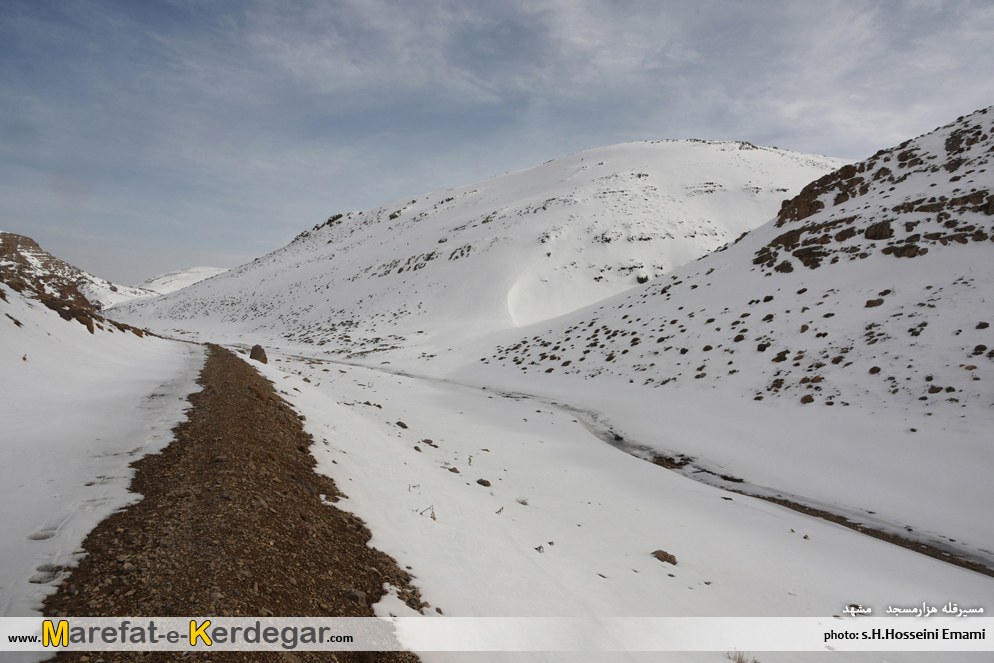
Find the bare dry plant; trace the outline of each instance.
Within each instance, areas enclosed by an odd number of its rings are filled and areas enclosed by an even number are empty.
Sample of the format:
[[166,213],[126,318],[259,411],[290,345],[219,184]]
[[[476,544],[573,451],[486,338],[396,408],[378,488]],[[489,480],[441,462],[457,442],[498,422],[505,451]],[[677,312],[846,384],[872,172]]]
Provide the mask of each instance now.
[[725,657],[734,663],[759,663],[759,661],[755,658],[746,653],[739,651],[732,651],[730,652],[726,652]]

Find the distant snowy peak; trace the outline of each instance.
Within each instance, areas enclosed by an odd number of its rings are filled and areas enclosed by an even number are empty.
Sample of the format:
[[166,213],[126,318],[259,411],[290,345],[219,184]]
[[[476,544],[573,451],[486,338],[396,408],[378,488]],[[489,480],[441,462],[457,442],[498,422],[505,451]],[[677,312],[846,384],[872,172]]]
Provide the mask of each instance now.
[[59,298],[78,307],[100,310],[116,303],[136,298],[153,296],[157,294],[144,289],[118,285],[90,274],[56,257],[44,250],[31,238],[7,232],[0,231],[0,273],[5,279],[23,281],[35,292]]
[[187,269],[171,272],[149,279],[135,287],[136,289],[147,290],[159,294],[168,294],[228,271],[226,268],[206,267],[192,267]]
[[994,280],[994,112],[986,108],[932,132],[817,179],[784,205],[776,218],[733,243],[654,282],[567,317],[557,327],[501,345],[483,362],[531,375],[607,377],[652,387],[680,385],[684,388],[731,389],[753,400],[788,397],[807,405],[896,405],[933,412],[937,408],[994,407],[994,310],[990,302]]
[[589,150],[468,186],[407,198],[372,210],[339,214],[301,234],[286,247],[180,293],[122,306],[115,313],[146,324],[248,333],[337,347],[346,352],[380,351],[402,345],[419,335],[448,334],[463,339],[554,318],[658,277],[717,248],[774,216],[783,201],[812,180],[848,162],[740,143],[697,141],[657,141],[625,144]]

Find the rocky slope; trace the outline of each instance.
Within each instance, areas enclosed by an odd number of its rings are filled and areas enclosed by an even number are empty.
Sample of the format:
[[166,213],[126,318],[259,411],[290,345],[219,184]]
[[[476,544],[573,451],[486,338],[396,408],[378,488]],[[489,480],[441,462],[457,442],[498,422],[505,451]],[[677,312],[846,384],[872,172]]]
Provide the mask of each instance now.
[[568,317],[563,322],[502,346],[482,361],[531,375],[562,374],[592,378],[609,376],[658,388],[730,389],[755,400],[786,398],[802,404],[839,405],[891,403],[917,409],[994,407],[991,386],[994,376],[994,312],[989,301],[994,283],[994,173],[989,164],[994,151],[994,112],[987,108],[815,180],[784,205],[775,219],[734,243],[659,280]]
[[[34,308],[36,301],[66,321],[75,321],[84,326],[92,334],[98,331],[129,331],[140,337],[147,332],[130,325],[107,319],[99,313],[100,307],[92,302],[84,293],[89,291],[90,282],[84,277],[85,273],[44,251],[32,239],[0,231],[0,282],[12,291],[10,296],[17,298],[20,307]],[[23,322],[16,318],[16,308],[9,308],[4,315],[18,328],[24,328]],[[4,290],[0,288],[0,298],[6,303],[10,303]],[[27,332],[37,334],[37,329]]]
[[156,296],[156,292],[139,288],[118,285],[90,274],[56,257],[44,250],[31,238],[7,232],[0,231],[0,276],[6,280],[23,282],[41,296],[55,297],[82,309],[100,310],[116,303],[136,298]]
[[140,329],[104,317],[73,289],[50,295],[41,283],[32,285],[6,271],[0,275],[0,373],[5,384],[0,404],[0,553],[0,615],[13,616],[29,615],[57,574],[52,571],[73,559],[74,550],[89,528],[131,499],[124,489],[126,466],[133,453],[154,453],[183,412],[168,395],[184,394],[189,372],[195,377],[203,353],[187,345],[158,338]]

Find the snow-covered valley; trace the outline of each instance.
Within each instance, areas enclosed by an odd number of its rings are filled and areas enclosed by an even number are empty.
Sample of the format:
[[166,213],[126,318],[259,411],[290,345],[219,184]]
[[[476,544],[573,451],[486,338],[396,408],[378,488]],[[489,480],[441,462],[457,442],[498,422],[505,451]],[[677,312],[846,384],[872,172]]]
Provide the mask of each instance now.
[[[368,523],[374,545],[409,569],[429,606],[423,617],[581,617],[592,620],[645,616],[831,616],[856,603],[881,616],[889,606],[948,603],[994,610],[994,506],[989,477],[994,467],[994,305],[994,170],[994,113],[984,110],[855,164],[741,143],[670,141],[599,148],[465,187],[332,217],[265,257],[169,293],[122,302],[104,314],[174,339],[221,343],[244,354],[258,342],[269,352],[269,364],[253,364],[304,419],[318,466],[348,497],[339,504]],[[28,578],[46,564],[55,571],[34,583],[57,583],[86,527],[67,531],[101,489],[93,519],[125,504],[128,454],[155,452],[203,360],[198,346],[103,326],[96,332],[8,287],[0,304],[4,378],[18,390],[3,402],[5,514],[5,560],[0,601],[6,616],[31,612]],[[452,655],[425,651],[423,661],[585,660],[583,652]],[[609,660],[722,661],[725,653],[614,654]],[[863,652],[859,661],[945,660],[942,654]],[[814,515],[812,509],[903,540],[901,546]],[[395,596],[375,606],[379,615],[419,615]],[[812,660],[816,655],[763,653],[762,662]],[[73,459],[74,472],[61,477],[51,455]]]
[[[565,616],[596,620],[633,616],[840,616],[846,605],[861,604],[882,615],[889,606],[956,601],[962,605],[989,606],[993,582],[984,576],[759,499],[726,491],[638,459],[600,438],[572,408],[488,386],[406,375],[384,367],[363,366],[298,355],[279,355],[261,370],[306,417],[320,471],[333,477],[349,498],[343,503],[371,525],[373,544],[412,568],[425,600],[448,616]],[[640,441],[665,440],[678,411],[615,409],[628,430],[646,434]],[[722,660],[718,655],[668,653],[665,657],[617,653],[610,660]],[[416,615],[399,600],[383,602],[380,614]],[[780,472],[790,472],[806,466],[796,457],[769,462]],[[525,660],[495,653],[474,655],[470,660]],[[908,660],[907,655],[879,653],[861,660]],[[424,654],[425,661],[465,660],[445,654]],[[761,660],[806,660],[797,656],[768,653]],[[587,660],[535,653],[530,660]],[[652,555],[660,550],[675,556],[675,566]]]

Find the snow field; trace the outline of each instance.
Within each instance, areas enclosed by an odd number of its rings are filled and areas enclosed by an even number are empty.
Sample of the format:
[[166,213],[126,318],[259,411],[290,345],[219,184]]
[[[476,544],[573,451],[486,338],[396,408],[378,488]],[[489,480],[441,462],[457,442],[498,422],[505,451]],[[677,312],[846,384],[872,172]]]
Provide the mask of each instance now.
[[[880,613],[889,605],[956,600],[961,604],[988,605],[994,589],[989,579],[784,508],[696,482],[626,454],[595,437],[571,414],[539,402],[439,381],[412,378],[369,368],[317,362],[270,353],[271,364],[260,368],[306,418],[319,470],[333,477],[349,498],[339,505],[365,519],[374,535],[370,543],[411,567],[425,599],[449,616],[579,616],[592,619],[626,616],[814,616],[837,614],[849,603],[869,605]],[[509,659],[504,655],[479,655],[471,660],[567,660],[536,653]],[[659,548],[676,556],[677,566],[658,561],[651,553]],[[400,601],[385,601],[383,611],[402,613]],[[716,660],[678,654],[666,660]],[[453,660],[428,653],[424,660]],[[621,654],[610,660],[642,660]],[[864,660],[895,660],[884,654]]]

